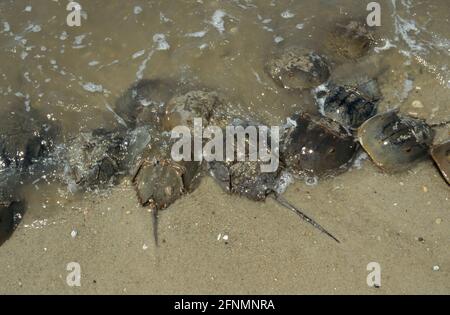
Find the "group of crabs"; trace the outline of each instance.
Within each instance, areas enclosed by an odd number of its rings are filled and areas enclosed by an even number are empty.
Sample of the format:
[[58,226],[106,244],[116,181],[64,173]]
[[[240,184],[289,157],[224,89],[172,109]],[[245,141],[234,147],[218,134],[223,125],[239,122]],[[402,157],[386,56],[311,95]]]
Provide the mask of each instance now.
[[[226,192],[246,197],[256,201],[265,201],[269,196],[336,241],[340,241],[302,211],[288,202],[281,196],[288,184],[288,173],[298,177],[319,178],[335,175],[349,168],[359,152],[364,149],[376,165],[387,172],[405,171],[430,154],[446,180],[450,184],[450,141],[433,147],[436,125],[430,125],[424,120],[404,115],[396,110],[378,114],[378,105],[382,98],[376,78],[359,79],[348,85],[330,81],[331,68],[329,59],[318,53],[301,47],[292,47],[278,52],[267,63],[266,72],[280,87],[293,92],[311,90],[318,105],[318,114],[298,113],[289,118],[286,125],[281,126],[281,141],[276,153],[280,160],[280,166],[275,172],[263,173],[260,168],[262,161],[223,161],[205,162],[187,161],[175,162],[171,157],[171,149],[174,142],[170,133],[173,127],[182,125],[192,128],[193,118],[202,118],[204,126],[212,125],[224,128],[229,125],[240,126],[263,126],[258,119],[237,117],[229,104],[216,92],[182,87],[163,80],[142,80],[136,83],[118,99],[114,111],[120,123],[114,131],[100,129],[82,133],[58,146],[58,128],[42,121],[38,114],[14,112],[0,132],[0,245],[10,236],[20,220],[24,207],[17,189],[31,173],[45,165],[51,164],[55,174],[73,190],[102,189],[125,177],[130,178],[141,205],[152,209],[154,224],[154,235],[157,242],[156,222],[159,210],[166,209],[181,197],[194,191],[198,186],[203,175],[210,174]],[[343,60],[350,63],[367,56],[375,42],[372,31],[357,20],[335,26],[332,33],[331,50]]]

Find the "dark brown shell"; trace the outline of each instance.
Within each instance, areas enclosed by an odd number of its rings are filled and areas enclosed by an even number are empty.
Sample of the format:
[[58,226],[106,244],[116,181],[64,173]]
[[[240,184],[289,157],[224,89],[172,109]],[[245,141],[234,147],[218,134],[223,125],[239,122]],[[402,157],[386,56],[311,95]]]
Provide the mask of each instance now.
[[149,205],[157,209],[163,209],[172,204],[183,195],[185,191],[182,178],[183,170],[179,169],[175,166],[162,161],[156,162],[145,161],[141,166],[133,180],[133,183],[136,189],[139,201],[144,206]]
[[442,174],[449,185],[450,183],[450,141],[445,142],[445,143],[435,146],[431,149],[431,155]]
[[396,111],[392,111],[375,116],[363,124],[358,131],[358,137],[361,144],[377,166],[388,172],[398,172],[406,170],[410,168],[418,161],[427,157],[429,148],[433,141],[435,133],[428,124],[423,120],[401,115]]
[[183,95],[172,98],[166,106],[163,121],[163,129],[168,132],[177,126],[185,126],[192,127],[194,118],[201,118],[204,127],[208,124],[210,120],[214,110],[220,107],[221,101],[217,93],[213,92],[195,91],[191,91]]
[[279,182],[279,178],[281,173],[280,169],[274,172],[265,173],[261,171],[261,163],[257,161],[245,161],[241,162],[213,162],[209,163],[209,167],[211,175],[226,192],[242,196],[255,201],[262,201],[266,200],[267,196],[276,191],[277,186]]
[[358,128],[367,120],[375,115],[377,111],[378,103],[381,97],[378,88],[377,82],[375,80],[371,80],[358,86],[343,86],[332,84],[325,90],[316,90],[316,98],[319,104],[319,109],[323,115],[336,121],[345,127],[353,130]]
[[0,246],[9,238],[19,223],[24,211],[24,206],[22,202],[18,202],[9,200],[7,199],[3,199],[0,195]]
[[291,128],[286,136],[285,141],[282,147],[282,160],[286,166],[296,174],[310,176],[322,176],[329,175],[342,170],[352,161],[358,148],[358,144],[354,140],[353,136],[344,128],[336,122],[326,117],[316,117],[305,114],[301,114],[297,117],[293,117],[296,123],[296,127]]
[[275,191],[277,180],[278,182],[279,172],[263,173],[261,172],[260,163],[256,162],[242,162],[234,164],[230,168],[231,192],[248,198],[257,201],[264,201],[267,197],[267,196]]
[[65,162],[64,175],[64,179],[71,189],[83,188],[84,189],[92,189],[101,188],[113,183],[118,178],[120,173],[124,171],[124,162],[128,147],[124,145],[126,137],[119,132],[110,132],[103,129],[98,129],[91,132],[82,133],[72,140],[67,143],[64,155]]
[[195,190],[199,184],[202,173],[202,163],[198,162],[184,162],[186,161],[177,162],[173,161],[170,154],[172,141],[164,138],[155,142],[148,147],[139,160],[133,174],[133,178],[132,182],[137,194],[140,203],[144,206],[150,206],[158,210],[162,210],[168,207],[184,195]]
[[184,126],[192,128],[194,118],[201,118],[204,128],[209,124],[213,111],[222,103],[216,92],[209,92],[194,90],[187,93],[177,96],[171,98],[164,107],[164,111],[160,115],[160,128],[158,128],[154,138],[150,144],[144,151],[135,165],[133,180],[133,184],[136,189],[139,200],[142,205],[149,205],[158,210],[165,209],[186,193],[192,192],[199,184],[202,173],[202,162],[195,162],[193,156],[191,161],[185,161],[175,162],[171,156],[171,151],[174,140],[169,139],[162,131],[169,131],[178,126]]
[[[250,143],[250,138],[245,138],[245,161],[226,161],[228,162],[213,161],[208,164],[210,173],[216,181],[226,192],[239,195],[255,201],[264,201],[268,195],[275,191],[279,181],[279,177],[281,173],[281,167],[272,172],[262,172],[262,165],[268,164],[260,160],[250,161],[249,156],[249,149],[252,147],[259,147],[261,139],[257,139],[257,143]],[[263,127],[267,127],[262,124],[252,120],[243,120],[234,118],[231,122],[231,125],[246,128],[252,126],[256,128]],[[267,140],[268,152],[269,155],[272,148],[270,148],[272,135],[268,134],[269,139]],[[234,142],[235,151],[238,149]]]
[[327,81],[330,76],[330,69],[327,61],[320,55],[312,51],[297,47],[292,47],[287,49],[282,53],[269,61],[266,66],[266,70],[272,79],[281,86],[287,89],[298,90],[309,89],[317,86]]
[[2,168],[13,167],[27,167],[34,163],[34,162],[48,153],[52,147],[58,132],[58,127],[50,123],[47,119],[36,110],[32,108],[28,111],[25,110],[22,104],[14,105],[7,105],[0,113],[2,117],[0,125],[0,172]]
[[329,49],[339,58],[350,60],[355,60],[360,58],[367,54],[373,46],[375,41],[372,33],[365,22],[361,20],[361,21],[352,20],[347,22],[338,23],[328,37],[326,42]]
[[161,80],[140,80],[128,89],[117,101],[114,109],[116,114],[122,118],[128,127],[132,128],[138,125],[142,125],[149,124],[156,128],[161,124],[160,119],[167,103],[174,96],[174,84]]

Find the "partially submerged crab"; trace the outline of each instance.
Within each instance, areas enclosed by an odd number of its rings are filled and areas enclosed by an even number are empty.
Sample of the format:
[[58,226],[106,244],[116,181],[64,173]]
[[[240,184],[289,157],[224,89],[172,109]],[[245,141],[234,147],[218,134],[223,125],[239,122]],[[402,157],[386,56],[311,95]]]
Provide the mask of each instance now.
[[183,126],[193,129],[194,118],[201,118],[204,127],[208,126],[212,117],[214,111],[221,107],[222,103],[216,92],[195,91],[191,91],[183,95],[173,97],[168,103],[165,109],[162,120],[162,132],[156,132],[156,140],[147,147],[140,159],[138,163],[142,168],[142,164],[154,164],[155,162],[159,165],[164,165],[177,170],[176,174],[184,176],[184,186],[187,191],[191,190],[191,181],[195,180],[201,167],[201,163],[196,162],[192,152],[191,160],[175,162],[171,155],[171,150],[174,140],[170,139],[167,133],[177,126]]
[[164,138],[159,141],[151,143],[136,163],[136,167],[133,171],[132,181],[135,187],[139,201],[144,206],[150,206],[158,211],[167,208],[184,194],[194,190],[201,173],[201,162],[193,162],[185,161],[175,162],[171,156],[171,145],[174,141]]
[[[192,192],[198,185],[202,172],[202,162],[195,162],[193,156],[191,161],[174,161],[171,152],[174,142],[165,132],[155,131],[155,136],[153,140],[143,151],[137,159],[132,174],[132,182],[136,190],[139,201],[141,205],[150,207],[153,211],[155,240],[157,240],[157,215],[159,211],[168,207],[185,194]],[[194,118],[201,118],[205,126],[209,123],[213,112],[221,103],[217,94],[212,92],[192,91],[183,95],[173,97],[166,105],[161,119],[162,123],[162,130],[169,131],[174,127],[181,126],[192,128]]]
[[10,167],[6,168],[0,169],[0,246],[9,238],[18,224],[24,211],[23,205],[17,197],[17,187],[20,180],[20,170]]
[[217,93],[213,92],[199,91],[191,91],[183,95],[173,97],[168,103],[164,111],[163,118],[163,128],[165,131],[169,131],[178,126],[183,126],[192,127],[195,118],[201,118],[204,126],[205,126],[210,122],[214,110],[223,105]]
[[146,149],[136,162],[136,166],[132,173],[132,183],[135,188],[139,202],[142,206],[149,207],[152,211],[154,224],[153,228],[155,240],[157,244],[157,220],[158,212],[167,208],[184,195],[195,190],[199,183],[200,178],[202,174],[202,163],[185,161],[175,162],[171,156],[171,145],[174,142],[163,136],[161,140],[151,143]]
[[[234,194],[247,198],[251,200],[261,202],[265,201],[270,197],[283,206],[294,212],[301,218],[339,243],[339,240],[326,230],[319,224],[301,210],[291,204],[281,196],[290,183],[290,175],[280,167],[271,172],[262,172],[262,166],[263,162],[259,159],[256,161],[250,161],[247,156],[244,161],[216,161],[208,163],[209,172],[216,181],[227,193]],[[245,127],[252,125],[261,125],[243,121],[239,122]],[[257,144],[249,143],[249,138],[247,138],[246,148]],[[268,151],[274,150],[278,153],[276,149],[268,147]]]
[[24,203],[18,191],[21,184],[30,178],[31,174],[30,170],[34,165],[39,166],[52,147],[56,136],[56,126],[47,122],[37,110],[30,108],[28,112],[22,106],[18,107],[6,107],[0,126],[0,245],[8,239],[18,225],[25,210]]
[[0,125],[0,169],[7,167],[26,168],[44,156],[50,149],[56,136],[56,127],[46,122],[42,116],[34,109],[27,111],[20,106],[19,108],[7,108],[3,114],[2,121]]
[[[263,201],[271,193],[276,190],[277,180],[282,172],[279,166],[275,171],[269,172],[263,172],[261,168],[263,163],[261,159],[261,150],[266,149],[265,155],[268,157],[274,154],[277,159],[279,158],[279,147],[271,148],[271,138],[277,136],[271,135],[268,128],[261,124],[251,120],[244,120],[233,118],[227,125],[235,127],[241,127],[245,134],[240,140],[235,133],[232,137],[232,143],[228,143],[227,139],[223,139],[224,146],[229,144],[232,152],[234,152],[234,156],[232,160],[217,161],[212,161],[208,163],[209,172],[216,180],[223,189],[227,192],[244,196],[255,201]],[[265,139],[263,137],[260,128],[266,128],[267,132]],[[256,137],[250,136],[251,128],[252,128]],[[265,148],[259,146],[264,141]],[[254,154],[250,160],[251,150]],[[244,145],[238,143],[238,141],[243,141]]]
[[340,58],[345,59],[355,60],[362,57],[367,54],[374,45],[375,41],[374,35],[365,22],[365,21],[352,20],[341,23],[337,23],[334,29],[330,34],[326,42],[329,49]]
[[292,118],[296,124],[287,131],[281,151],[282,160],[285,164],[287,168],[295,174],[310,177],[319,177],[329,175],[341,171],[346,168],[353,159],[358,149],[358,145],[351,134],[337,122],[325,117],[316,117],[303,113]]
[[376,80],[370,80],[361,84],[354,86],[329,84],[329,86],[324,86],[320,87],[315,90],[315,96],[319,104],[319,111],[325,116],[339,123],[350,130],[356,129],[367,120],[375,115],[377,111],[378,103],[381,98]]
[[76,138],[68,142],[64,149],[64,159],[65,163],[64,170],[64,180],[69,184],[69,190],[74,191],[79,188],[90,189],[102,188],[114,183],[120,173],[124,171],[124,162],[127,150],[124,135],[119,132],[110,132],[103,129],[98,129],[91,132],[80,133]]
[[297,47],[292,47],[287,49],[277,56],[270,60],[266,66],[266,69],[271,78],[281,86],[287,89],[294,90],[300,90],[313,88],[327,81],[330,76],[330,68],[326,59],[322,56],[312,51]]
[[160,118],[164,110],[166,104],[172,97],[174,93],[174,89],[173,84],[163,80],[140,80],[128,89],[117,101],[115,107],[115,112],[124,122],[130,129],[140,125],[146,124],[150,124],[155,127],[160,126]]
[[24,211],[23,203],[19,201],[13,200],[9,198],[4,198],[0,197],[0,246],[9,238],[19,223],[22,215]]
[[372,159],[376,165],[388,172],[400,172],[409,169],[417,162],[427,157],[430,146],[432,145],[435,134],[434,130],[423,120],[399,114],[398,111],[391,111],[373,117],[367,121],[359,128],[358,133],[359,142]]

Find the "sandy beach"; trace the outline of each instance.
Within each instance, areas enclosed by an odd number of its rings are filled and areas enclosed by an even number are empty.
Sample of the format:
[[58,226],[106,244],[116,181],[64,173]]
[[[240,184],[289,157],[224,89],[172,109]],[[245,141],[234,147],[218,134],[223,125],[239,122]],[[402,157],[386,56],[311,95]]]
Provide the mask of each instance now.
[[[317,220],[342,242],[336,243],[272,200],[260,203],[227,194],[209,177],[203,178],[199,188],[159,214],[159,246],[155,246],[150,209],[140,206],[128,177],[115,187],[98,192],[71,194],[63,183],[41,181],[21,187],[26,197],[27,211],[13,236],[0,247],[0,294],[369,294],[450,294],[450,189],[431,159],[424,160],[408,171],[397,174],[384,174],[366,155],[345,173],[324,179],[312,186],[299,179],[289,187],[284,197]],[[264,64],[270,51],[279,45],[302,44],[320,48],[321,35],[330,28],[320,20],[366,15],[365,7],[348,0],[332,5],[323,1],[276,1],[275,5],[253,1],[182,1],[176,6],[164,1],[115,1],[105,7],[98,1],[79,1],[88,15],[79,29],[65,26],[65,1],[15,1],[0,3],[1,21],[8,22],[10,31],[0,33],[2,80],[0,98],[3,103],[23,105],[26,100],[62,125],[64,137],[69,137],[81,131],[118,124],[105,104],[111,105],[141,75],[145,78],[183,78],[218,90],[232,101],[264,117],[268,123],[281,124],[293,112],[312,109],[314,105],[310,93],[300,96],[278,90],[264,71]],[[398,0],[396,11],[390,6],[383,6],[383,25],[379,32],[380,38],[391,40],[395,47],[374,54],[374,64],[360,65],[360,70],[376,73],[383,97],[379,111],[396,108],[434,123],[450,120],[450,75],[448,64],[450,59],[449,2],[438,0],[405,8]],[[413,50],[398,31],[395,14],[415,21],[424,28],[415,40],[415,44],[432,43],[425,54]],[[381,287],[369,287],[367,265],[374,262],[381,266]],[[68,263],[78,263],[81,269],[81,286],[68,286]],[[210,22],[217,9],[227,13],[223,32]],[[155,50],[154,34],[164,34],[170,47],[167,51]],[[450,128],[438,129],[435,144],[449,139]],[[426,23],[426,17],[413,14],[425,10],[433,17],[433,22]],[[336,75],[346,76],[352,68],[344,65]],[[102,87],[101,91],[86,88],[88,82]],[[26,31],[30,25],[39,25],[41,31]],[[32,4],[32,12],[23,11]],[[283,14],[288,9],[294,16]]]

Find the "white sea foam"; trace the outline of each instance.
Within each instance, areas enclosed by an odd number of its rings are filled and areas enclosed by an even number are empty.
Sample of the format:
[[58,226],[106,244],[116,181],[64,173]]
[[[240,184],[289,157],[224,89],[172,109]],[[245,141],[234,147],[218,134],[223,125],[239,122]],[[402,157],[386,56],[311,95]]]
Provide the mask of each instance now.
[[277,45],[278,44],[284,41],[284,38],[281,36],[276,36],[274,37],[274,41]]
[[[329,92],[329,87],[328,83],[324,83],[313,90],[313,95],[317,103],[319,112],[323,115],[325,115],[325,109],[324,111],[325,101],[327,96]],[[319,97],[319,95],[322,91],[324,95],[323,97]]]
[[363,152],[361,152],[355,159],[353,163],[352,167],[359,170],[359,169],[363,169],[362,168],[364,161],[368,160],[369,157],[367,153]]
[[88,82],[88,83],[83,84],[83,89],[89,92],[94,93],[102,93],[103,91],[104,90],[102,85],[93,83],[92,82]]
[[225,11],[219,9],[215,11],[212,17],[211,24],[221,33],[223,33],[225,30],[225,24],[224,19],[227,15]]
[[275,189],[275,192],[278,194],[283,194],[291,184],[295,182],[295,180],[292,174],[286,171],[283,171],[277,182]]
[[430,55],[443,55],[450,56],[450,40],[441,35],[427,29],[427,24],[422,24],[416,21],[416,13],[411,11],[414,7],[414,3],[409,0],[391,0],[393,8],[392,18],[393,18],[396,37],[394,40],[406,44],[407,49],[399,49],[400,53],[406,56],[409,60],[413,59],[422,65],[426,70],[434,75],[441,85],[447,88],[449,87],[448,82],[450,78],[450,73],[447,71],[442,71],[442,66],[430,62],[431,59]]
[[153,40],[156,45],[157,43],[157,50],[169,50],[170,48],[170,46],[164,34],[156,34],[153,36]]
[[9,32],[11,30],[10,25],[9,23],[5,21],[4,23],[3,21],[3,32]]
[[291,11],[287,10],[283,12],[282,11],[281,16],[286,19],[290,19],[294,17],[295,17],[295,13],[294,15]]
[[140,57],[145,54],[145,50],[141,50],[136,52],[132,55],[132,59],[135,59]]
[[189,33],[186,33],[185,36],[188,37],[201,38],[205,36],[207,32],[206,30],[203,30],[201,31]]
[[143,78],[143,74],[147,67],[147,63],[149,62],[152,57],[154,53],[154,50],[151,50],[147,56],[140,65],[136,74],[136,78],[139,80]]
[[392,48],[396,48],[397,46],[394,44],[388,39],[387,40],[386,38],[385,43],[383,46],[375,47],[374,50],[376,53],[380,53],[380,52],[388,50]]

